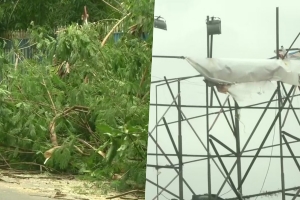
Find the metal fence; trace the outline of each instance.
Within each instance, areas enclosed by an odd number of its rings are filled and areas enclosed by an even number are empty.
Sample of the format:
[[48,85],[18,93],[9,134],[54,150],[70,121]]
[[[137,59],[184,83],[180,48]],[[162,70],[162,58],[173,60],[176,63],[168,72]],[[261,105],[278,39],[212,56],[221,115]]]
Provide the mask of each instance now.
[[[16,63],[17,58],[21,63],[23,59],[32,59],[34,56],[36,51],[36,46],[35,45],[31,45],[29,41],[29,36],[28,32],[21,30],[16,30],[18,31],[13,31],[7,32],[1,35],[0,37],[4,42],[5,40],[5,44],[3,48],[4,52],[8,57],[11,63]],[[108,34],[115,25],[115,21],[105,21],[100,23],[99,22],[98,26],[95,24],[100,35],[104,35]],[[111,37],[112,42],[117,43],[121,38],[124,34],[124,24],[120,23],[117,27],[116,26],[113,33]],[[60,30],[66,29],[66,26],[62,27],[58,27],[53,31],[54,33]],[[145,40],[148,38],[148,34],[143,34],[142,36],[141,34],[141,39]]]
[[11,63],[15,63],[17,59],[20,61],[21,61],[24,59],[29,59],[33,58],[34,53],[35,49],[35,45],[30,45],[28,37],[23,39],[21,39],[17,40],[17,43],[13,43],[15,42],[11,40],[6,40],[5,42],[4,49],[4,53],[8,58]]

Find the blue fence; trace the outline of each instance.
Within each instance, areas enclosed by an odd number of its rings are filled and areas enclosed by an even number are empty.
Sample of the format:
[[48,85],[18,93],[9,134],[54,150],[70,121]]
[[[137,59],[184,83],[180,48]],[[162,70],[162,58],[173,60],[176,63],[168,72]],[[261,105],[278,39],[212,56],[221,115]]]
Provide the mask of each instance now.
[[[124,32],[117,32],[115,33],[114,34],[114,41],[115,43],[119,41],[124,34]],[[140,37],[141,39],[146,40],[148,39],[149,35],[147,34],[142,34]]]
[[21,62],[24,59],[30,59],[32,58],[34,54],[35,46],[30,45],[29,40],[30,39],[18,39],[20,40],[16,40],[14,44],[13,42],[15,41],[7,40],[5,42],[4,49],[4,53],[8,56],[11,63],[15,63],[18,58]]
[[[28,37],[23,39],[18,39],[14,41],[10,40],[5,40],[4,51],[4,53],[8,56],[11,63],[16,63],[17,58],[19,63],[20,60],[20,62],[24,59],[32,59],[34,55],[35,51],[35,45],[30,45]],[[115,32],[113,35],[113,39],[114,43],[116,43],[121,39],[124,34],[124,32]],[[145,40],[148,38],[148,34],[143,34],[142,36],[141,34],[141,39]]]

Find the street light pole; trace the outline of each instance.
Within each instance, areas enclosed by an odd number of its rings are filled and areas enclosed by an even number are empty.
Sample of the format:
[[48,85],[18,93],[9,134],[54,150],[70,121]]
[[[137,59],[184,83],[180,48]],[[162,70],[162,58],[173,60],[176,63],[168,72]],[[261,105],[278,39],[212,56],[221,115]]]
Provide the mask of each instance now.
[[[213,35],[217,34],[221,34],[221,23],[220,19],[215,20],[215,17],[211,17],[211,21],[209,16],[207,16],[207,22],[206,20],[207,28],[207,58],[212,58],[213,37]],[[207,157],[208,157],[207,162],[207,166],[208,186],[208,199],[211,199],[212,196],[211,191],[211,175],[210,156],[210,144],[209,121],[209,107],[208,109],[209,96],[208,92],[209,88],[209,85],[206,81],[206,105],[207,103],[206,111],[206,115],[207,143]],[[213,86],[211,86],[210,95],[211,93],[210,101],[211,106],[213,103]]]

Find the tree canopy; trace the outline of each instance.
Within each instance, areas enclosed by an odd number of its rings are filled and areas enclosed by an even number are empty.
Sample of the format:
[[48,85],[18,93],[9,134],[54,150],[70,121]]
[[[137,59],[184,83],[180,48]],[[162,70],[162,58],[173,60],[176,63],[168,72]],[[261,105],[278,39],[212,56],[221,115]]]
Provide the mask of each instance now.
[[83,7],[87,6],[90,17],[90,21],[98,21],[102,19],[115,18],[119,18],[121,15],[121,13],[111,7],[120,7],[118,1],[87,0],[52,0],[48,1],[34,0],[1,0],[0,13],[0,26],[2,30],[21,29],[27,29],[32,20],[38,25],[50,28],[66,25],[70,23],[77,23],[81,24],[81,16],[83,13]]

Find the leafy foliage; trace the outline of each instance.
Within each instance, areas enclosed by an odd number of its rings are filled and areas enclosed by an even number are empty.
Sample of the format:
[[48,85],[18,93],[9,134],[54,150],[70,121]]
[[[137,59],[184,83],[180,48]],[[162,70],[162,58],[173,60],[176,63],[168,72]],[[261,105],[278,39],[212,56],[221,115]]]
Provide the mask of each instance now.
[[[80,174],[84,174],[97,179],[115,177],[116,173],[122,176],[115,184],[116,189],[126,189],[130,187],[144,187],[145,177],[149,100],[151,53],[152,46],[153,0],[132,1],[128,0],[119,5],[118,9],[124,12],[119,19],[131,13],[124,21],[124,32],[121,39],[115,43],[112,38],[103,45],[104,38],[103,23],[90,23],[83,26],[75,24],[71,24],[54,36],[49,34],[46,26],[39,26],[35,23],[29,26],[30,36],[30,44],[35,46],[33,59],[23,59],[22,62],[14,63],[9,62],[9,55],[0,49],[1,82],[0,87],[0,149],[2,166],[25,169],[37,169],[36,164],[43,166],[47,152],[51,156],[44,166],[53,172],[64,172]],[[147,39],[142,39],[141,34],[148,34]],[[21,53],[17,52],[21,58]]]
[[[121,14],[115,10],[101,0],[53,0],[49,1],[31,0],[29,5],[28,1],[21,0],[0,0],[0,26],[4,32],[4,30],[21,29],[27,29],[32,20],[37,25],[49,28],[66,25],[71,22],[81,23],[81,16],[83,13],[83,7],[87,5],[89,16],[90,21],[98,21],[102,19],[119,18]],[[113,6],[118,6],[117,1],[104,1]]]

